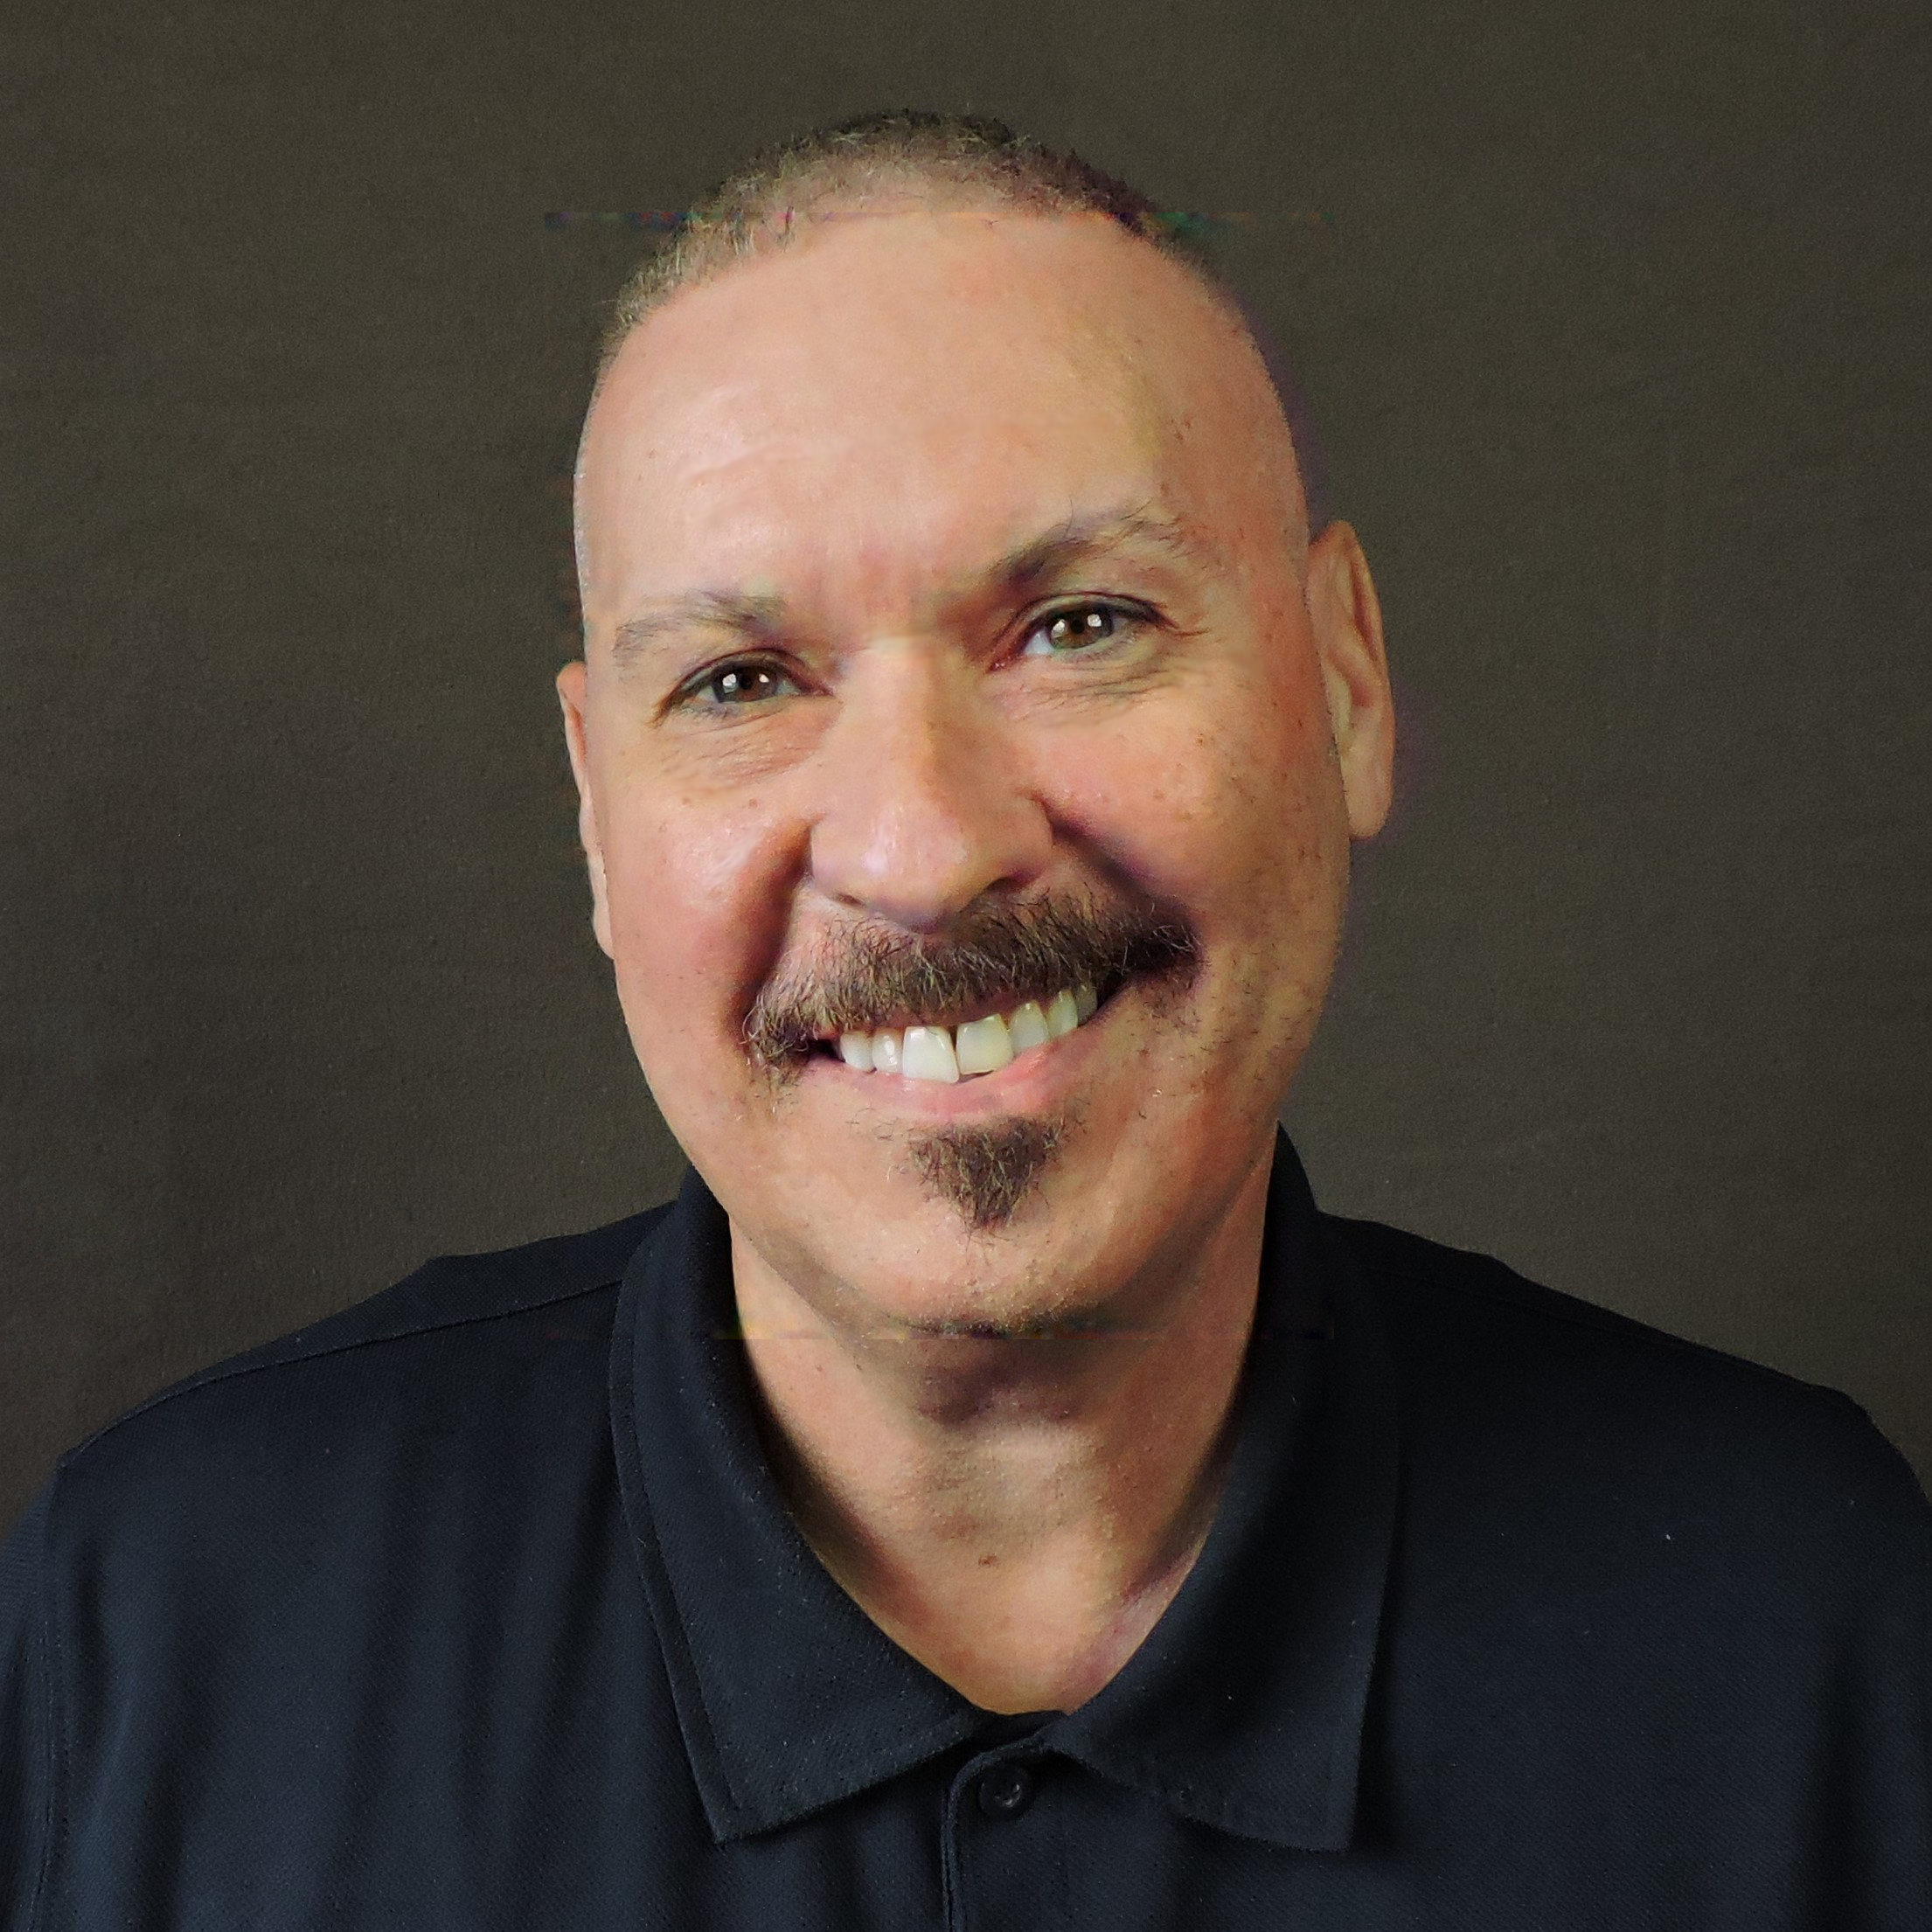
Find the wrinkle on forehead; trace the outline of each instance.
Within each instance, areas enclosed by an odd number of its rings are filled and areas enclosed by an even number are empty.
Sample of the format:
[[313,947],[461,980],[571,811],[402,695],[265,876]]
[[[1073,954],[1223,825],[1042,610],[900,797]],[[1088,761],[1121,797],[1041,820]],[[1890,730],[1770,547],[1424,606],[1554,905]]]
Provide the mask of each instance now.
[[650,587],[665,588],[694,552],[737,551],[742,564],[789,552],[796,566],[874,543],[903,557],[988,548],[1101,497],[1177,496],[1205,521],[1239,535],[1232,548],[1287,546],[1298,580],[1307,535],[1290,441],[1266,369],[1238,319],[1182,269],[1098,218],[998,214],[964,224],[920,215],[851,225],[685,289],[647,318],[620,354],[587,425],[579,469],[579,559],[588,614]]

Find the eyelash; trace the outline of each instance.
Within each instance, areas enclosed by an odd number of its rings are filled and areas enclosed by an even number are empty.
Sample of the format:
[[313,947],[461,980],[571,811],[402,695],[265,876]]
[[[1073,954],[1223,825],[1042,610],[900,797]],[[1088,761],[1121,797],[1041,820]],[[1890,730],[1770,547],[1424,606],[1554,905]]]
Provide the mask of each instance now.
[[[1114,629],[1107,635],[1068,651],[1051,650],[1033,656],[1050,657],[1092,655],[1115,642],[1123,626],[1144,626],[1157,622],[1155,613],[1143,606],[1115,599],[1094,598],[1065,604],[1042,613],[1030,625],[1021,639],[1022,652],[1033,637],[1062,620],[1099,614],[1111,620]],[[766,670],[782,678],[789,676],[776,660],[761,656],[731,657],[707,668],[685,685],[679,696],[679,705],[715,712],[752,709],[764,701],[697,703],[701,695],[728,672]]]

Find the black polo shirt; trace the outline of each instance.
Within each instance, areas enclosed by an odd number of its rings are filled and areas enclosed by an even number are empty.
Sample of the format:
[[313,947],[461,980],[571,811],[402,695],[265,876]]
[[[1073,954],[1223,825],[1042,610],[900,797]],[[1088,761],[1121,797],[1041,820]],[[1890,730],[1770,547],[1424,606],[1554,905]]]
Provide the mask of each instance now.
[[1001,1718],[977,1709],[893,1645],[833,1583],[794,1530],[758,1449],[732,1316],[726,1220],[695,1173],[670,1206],[591,1234],[427,1266],[386,1294],[169,1389],[65,1456],[0,1557],[0,1926],[9,1932],[311,1928],[835,1932],[920,1928],[1283,1929],[1870,1929],[1932,1928],[1932,1515],[1908,1469],[1852,1401],[1534,1287],[1495,1261],[1317,1211],[1285,1136],[1269,1194],[1260,1302],[1226,1496],[1199,1563],[1139,1653],[1077,1712]]

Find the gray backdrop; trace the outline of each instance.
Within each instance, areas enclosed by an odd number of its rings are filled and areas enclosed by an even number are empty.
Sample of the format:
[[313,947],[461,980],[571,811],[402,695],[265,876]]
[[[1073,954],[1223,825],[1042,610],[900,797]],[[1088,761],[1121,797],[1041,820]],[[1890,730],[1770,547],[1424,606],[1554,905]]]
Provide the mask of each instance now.
[[625,228],[543,216],[678,207],[759,140],[870,107],[914,102],[997,113],[1132,175],[1170,205],[1239,214],[1229,256],[1313,395],[1336,508],[1356,521],[1380,576],[1403,715],[1400,803],[1359,871],[1356,915],[1331,1013],[1288,1115],[1324,1204],[1495,1253],[1540,1280],[1855,1395],[1925,1472],[1932,1470],[1928,890],[1928,37],[1924,10],[1866,0],[1637,4],[966,6],[256,6],[15,0],[4,24],[0,378],[5,388],[0,990],[0,1518],[9,1519],[62,1448],[170,1379],[377,1290],[429,1253],[507,1244],[609,1219],[666,1196],[682,1164],[637,1074],[588,919],[554,702],[567,465],[600,313],[640,246]]

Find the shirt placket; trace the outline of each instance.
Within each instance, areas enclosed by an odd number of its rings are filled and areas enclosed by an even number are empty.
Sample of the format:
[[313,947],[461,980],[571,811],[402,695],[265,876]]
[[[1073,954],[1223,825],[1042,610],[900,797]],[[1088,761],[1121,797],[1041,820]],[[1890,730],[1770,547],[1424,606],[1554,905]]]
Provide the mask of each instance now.
[[983,1752],[968,1761],[950,1783],[942,1828],[947,1932],[1060,1932],[1067,1924],[1061,1864],[1063,1837],[1056,1784],[1075,1769],[1065,1761],[1024,1744]]

